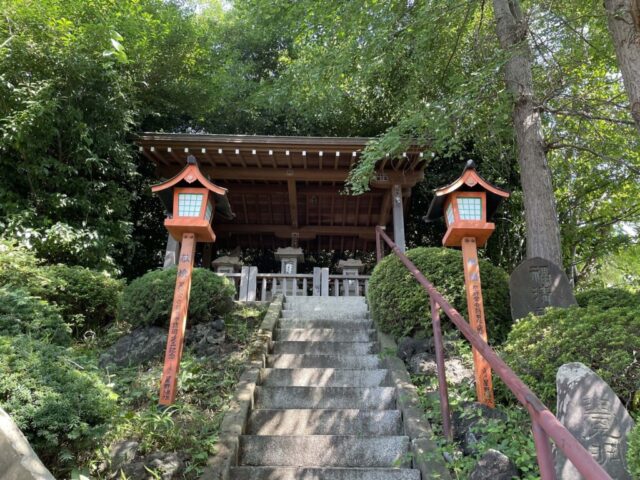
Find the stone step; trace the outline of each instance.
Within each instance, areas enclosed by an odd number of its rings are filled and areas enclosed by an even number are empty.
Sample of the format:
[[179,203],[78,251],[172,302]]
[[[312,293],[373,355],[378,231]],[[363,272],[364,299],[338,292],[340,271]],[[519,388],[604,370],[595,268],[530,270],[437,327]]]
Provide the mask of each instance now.
[[352,320],[348,320],[332,318],[316,319],[284,318],[279,320],[278,327],[282,329],[347,329],[358,332],[367,331],[373,329],[373,324],[371,320],[364,319]]
[[390,380],[388,376],[388,371],[383,369],[373,370],[354,370],[327,368],[307,368],[285,369],[284,368],[274,369],[267,368],[261,370],[260,379],[261,386],[310,386],[355,387],[371,387],[390,386]]
[[272,343],[272,353],[277,354],[302,354],[325,355],[365,355],[378,353],[379,349],[378,344],[373,342],[326,342],[282,341],[277,341]]
[[337,312],[333,309],[322,309],[320,310],[284,310],[280,313],[283,319],[292,319],[296,318],[313,320],[322,319],[338,319],[346,321],[351,320],[357,320],[368,319],[369,315],[367,311],[361,310],[349,310]]
[[351,436],[322,435],[304,436],[255,436],[241,435],[239,439],[239,466],[262,466],[357,467],[402,467],[408,460],[409,439],[405,436],[389,436],[373,437]]
[[250,435],[349,435],[372,436],[381,435],[388,436],[403,435],[401,413],[397,410],[324,409],[291,409],[285,410],[257,409],[252,411],[248,423],[246,433]]
[[348,328],[307,328],[289,329],[277,328],[274,333],[274,339],[280,341],[343,341],[358,342],[377,341],[377,335],[375,329],[355,331]]
[[382,360],[376,355],[362,355],[358,356],[346,355],[310,355],[280,354],[274,355],[267,355],[266,366],[272,368],[324,368],[347,369],[379,369],[384,367]]
[[394,409],[396,405],[396,391],[394,387],[372,387],[368,388],[348,387],[267,387],[257,386],[254,391],[255,400],[254,408],[273,409],[341,409],[357,408],[364,410],[381,410]]
[[287,298],[284,304],[284,308],[309,308],[319,306],[325,306],[328,308],[338,308],[344,306],[366,306],[367,304],[364,297],[355,297],[357,296],[347,297],[321,296],[297,296],[293,297]]
[[230,478],[237,480],[420,480],[420,474],[419,470],[394,468],[309,468],[287,467],[235,467],[230,470]]

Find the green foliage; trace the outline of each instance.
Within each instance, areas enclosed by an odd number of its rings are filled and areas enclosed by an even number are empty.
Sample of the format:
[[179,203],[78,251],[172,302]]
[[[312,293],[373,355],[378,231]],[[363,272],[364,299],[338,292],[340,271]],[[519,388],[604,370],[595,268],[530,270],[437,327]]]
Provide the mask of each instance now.
[[602,309],[606,309],[620,307],[640,307],[640,292],[634,293],[621,288],[595,288],[583,291],[576,294],[576,299],[579,306],[584,307],[594,306]]
[[26,291],[19,289],[9,289],[5,287],[0,287],[0,335],[7,336],[16,336],[24,334],[37,339],[62,345],[69,344],[71,340],[69,325],[65,323],[58,308],[39,298],[29,295]]
[[550,309],[542,316],[527,316],[516,323],[503,347],[503,358],[513,369],[549,407],[554,407],[556,396],[555,379],[558,368],[565,363],[582,362],[597,373],[607,382],[626,405],[630,405],[640,383],[640,366],[637,361],[637,353],[640,349],[640,304],[623,307],[609,306],[605,297],[603,308],[596,304],[583,308]]
[[[371,310],[374,319],[384,331],[397,337],[410,334],[419,330],[431,331],[430,320],[430,307],[427,293],[395,255],[389,255],[376,266],[370,280],[368,297]],[[461,252],[452,249],[420,247],[406,251],[407,256],[459,312],[466,316],[467,306]],[[489,339],[493,343],[499,343],[506,337],[511,323],[507,274],[501,269],[484,260],[480,260],[480,266],[486,322]]]
[[637,422],[636,425],[628,437],[627,466],[634,480],[640,479],[640,426]]
[[45,274],[50,280],[48,287],[42,294],[43,298],[58,305],[65,319],[73,325],[75,330],[82,332],[88,329],[94,329],[104,327],[115,318],[119,298],[123,288],[123,281],[115,279],[105,273],[77,266],[56,265],[45,267]]
[[[118,319],[128,323],[135,327],[152,325],[163,326],[168,326],[176,279],[176,268],[152,271],[133,281],[124,289],[118,309]],[[210,321],[217,315],[222,315],[230,310],[235,289],[231,282],[209,270],[196,268],[193,272],[188,317],[189,324],[195,324]]]
[[78,363],[79,359],[69,350],[21,336],[16,337],[0,336],[0,406],[12,416],[44,463],[60,475],[79,462],[104,436],[115,410],[116,395],[105,386],[98,374]]
[[105,273],[77,266],[57,265],[40,265],[32,250],[6,241],[0,243],[0,285],[23,289],[31,295],[39,297],[51,304],[57,306],[65,322],[73,326],[76,334],[81,334],[87,329],[101,328],[114,319],[119,296],[123,287],[123,282],[115,279]]

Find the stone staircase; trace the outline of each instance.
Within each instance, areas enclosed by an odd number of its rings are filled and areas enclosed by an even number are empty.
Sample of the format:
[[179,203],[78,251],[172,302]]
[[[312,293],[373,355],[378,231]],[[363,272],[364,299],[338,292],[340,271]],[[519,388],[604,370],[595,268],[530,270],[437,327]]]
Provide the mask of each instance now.
[[410,440],[404,433],[401,412],[396,408],[397,392],[379,355],[379,343],[368,314],[367,305],[362,297],[289,297],[274,333],[272,350],[267,359],[267,368],[262,369],[254,394],[254,403],[243,435],[239,436],[238,465],[230,469],[230,478],[240,480],[420,480],[420,472],[410,468]]

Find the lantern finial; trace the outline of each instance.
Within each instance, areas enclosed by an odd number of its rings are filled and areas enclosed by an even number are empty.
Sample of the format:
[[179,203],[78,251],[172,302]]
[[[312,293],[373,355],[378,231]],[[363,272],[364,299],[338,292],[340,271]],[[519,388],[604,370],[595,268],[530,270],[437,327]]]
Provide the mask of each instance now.
[[469,159],[466,164],[464,170],[465,171],[469,169],[476,169],[476,165],[474,160],[470,159]]

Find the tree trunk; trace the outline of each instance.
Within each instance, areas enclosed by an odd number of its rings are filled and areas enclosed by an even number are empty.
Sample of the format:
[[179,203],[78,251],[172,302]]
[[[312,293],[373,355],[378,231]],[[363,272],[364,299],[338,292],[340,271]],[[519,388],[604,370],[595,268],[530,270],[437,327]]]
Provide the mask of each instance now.
[[547,162],[539,108],[536,104],[533,92],[533,85],[531,55],[527,41],[527,29],[518,0],[493,0],[497,29],[497,35],[502,48],[509,54],[509,59],[504,68],[506,84],[514,99],[513,121],[516,137],[521,180],[524,198],[527,246],[527,258],[542,257],[562,267],[562,258],[559,228],[551,175]]
[[630,101],[631,113],[637,127],[640,132],[640,0],[605,0],[604,3],[607,13],[609,29],[616,52],[619,67],[621,71],[625,87]]

